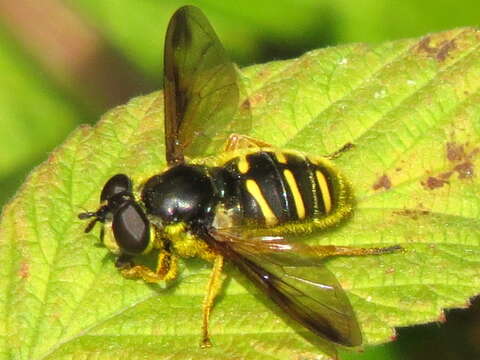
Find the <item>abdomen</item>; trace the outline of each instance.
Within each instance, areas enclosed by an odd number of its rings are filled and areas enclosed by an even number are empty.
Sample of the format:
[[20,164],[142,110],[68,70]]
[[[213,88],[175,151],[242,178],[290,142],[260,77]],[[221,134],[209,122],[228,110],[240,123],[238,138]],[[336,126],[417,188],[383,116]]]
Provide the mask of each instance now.
[[[223,166],[232,176],[235,180],[236,195],[241,213],[246,222],[253,223],[257,226],[272,228],[281,227],[286,224],[306,224],[313,227],[327,226],[338,221],[350,213],[352,206],[352,198],[350,188],[346,180],[327,159],[308,156],[302,153],[276,150],[263,150],[249,153],[235,157],[226,162]],[[294,226],[286,230],[295,231]],[[306,229],[304,225],[299,231]]]

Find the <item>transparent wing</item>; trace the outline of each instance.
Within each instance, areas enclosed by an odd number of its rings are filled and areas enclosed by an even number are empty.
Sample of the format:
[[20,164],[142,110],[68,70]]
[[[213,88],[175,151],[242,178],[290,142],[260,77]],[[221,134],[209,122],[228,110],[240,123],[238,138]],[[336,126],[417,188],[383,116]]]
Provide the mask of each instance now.
[[212,230],[211,235],[215,242],[214,246],[228,259],[234,262],[237,267],[259,288],[265,292],[274,302],[292,318],[316,334],[338,344],[349,346],[356,346],[362,343],[361,332],[352,308],[348,299],[334,275],[324,266],[320,247],[311,247],[306,245],[289,242],[284,237],[259,237],[249,238],[219,230]]
[[172,164],[183,162],[184,156],[193,157],[210,155],[220,150],[229,134],[233,132],[245,133],[251,125],[249,116],[234,117],[239,105],[239,82],[236,69],[227,56],[223,47],[208,20],[198,8],[191,6],[185,6],[176,11],[169,24],[165,41],[164,62],[165,124],[166,148],[167,163]]

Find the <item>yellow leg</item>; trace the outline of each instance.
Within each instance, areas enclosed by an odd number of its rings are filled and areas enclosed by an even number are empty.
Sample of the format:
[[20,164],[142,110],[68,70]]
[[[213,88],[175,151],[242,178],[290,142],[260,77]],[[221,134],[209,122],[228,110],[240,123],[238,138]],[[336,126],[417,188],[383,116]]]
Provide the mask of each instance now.
[[164,251],[160,251],[157,262],[157,267],[155,272],[149,268],[143,265],[136,265],[125,267],[120,270],[123,276],[127,278],[134,279],[142,279],[146,282],[150,283],[154,283],[162,281],[168,281],[173,279],[177,276],[178,270],[178,261],[177,257],[168,252]]
[[244,135],[232,133],[228,138],[225,147],[225,151],[232,151],[240,149],[251,148],[256,148],[273,147],[269,144],[254,138]]
[[329,245],[325,246],[312,246],[305,249],[309,252],[317,256],[323,257],[338,256],[357,256],[378,255],[392,253],[397,251],[401,251],[404,249],[399,245],[387,247],[379,248],[360,248],[340,246]]
[[162,276],[164,281],[168,281],[172,280],[176,278],[178,274],[178,257],[168,252],[161,251],[158,257],[156,273]]
[[218,294],[223,280],[222,278],[223,256],[219,255],[214,258],[213,268],[207,285],[207,292],[202,305],[203,311],[202,337],[201,346],[203,348],[211,347],[211,343],[209,337],[208,327],[210,314],[214,304],[215,298]]

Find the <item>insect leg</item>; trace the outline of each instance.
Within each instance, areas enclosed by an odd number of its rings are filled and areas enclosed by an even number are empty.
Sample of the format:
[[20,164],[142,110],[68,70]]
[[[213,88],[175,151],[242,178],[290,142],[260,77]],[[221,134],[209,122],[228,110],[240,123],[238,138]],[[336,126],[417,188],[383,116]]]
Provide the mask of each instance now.
[[162,249],[159,253],[157,263],[156,271],[152,271],[149,267],[142,265],[126,264],[128,265],[119,266],[123,276],[130,279],[142,279],[146,282],[151,283],[156,283],[162,281],[168,281],[176,278],[178,271],[178,260],[177,256],[171,254],[169,251]]
[[339,157],[345,152],[355,147],[355,145],[349,142],[345,144],[340,148],[333,153],[326,156],[325,156],[326,158],[331,160],[335,159]]
[[226,152],[240,149],[251,148],[258,148],[273,147],[269,144],[254,138],[241,134],[231,133],[226,142],[225,149]]
[[322,257],[339,256],[359,256],[376,255],[387,254],[403,250],[403,248],[397,245],[388,247],[376,248],[361,248],[341,246],[327,245],[329,246],[312,246],[311,248],[313,253],[318,256]]
[[138,279],[140,278],[149,283],[155,283],[164,280],[149,268],[145,266],[141,265],[134,265],[134,266],[126,268],[121,269],[121,272],[124,277],[131,279]]
[[206,348],[212,346],[209,338],[208,327],[210,313],[214,304],[215,297],[217,296],[221,287],[223,279],[222,276],[223,256],[219,255],[215,257],[212,270],[207,286],[207,292],[202,305],[203,313],[202,336],[201,347]]
[[174,255],[167,251],[162,250],[158,256],[156,273],[165,281],[169,281],[175,279],[178,274],[178,257]]

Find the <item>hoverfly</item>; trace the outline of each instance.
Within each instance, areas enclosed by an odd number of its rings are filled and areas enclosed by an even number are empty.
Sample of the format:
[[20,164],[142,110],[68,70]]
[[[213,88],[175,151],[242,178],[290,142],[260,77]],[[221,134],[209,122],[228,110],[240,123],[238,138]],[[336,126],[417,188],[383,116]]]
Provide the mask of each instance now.
[[[200,10],[192,6],[185,6],[176,11],[169,23],[165,43],[164,74],[166,160],[169,168],[143,181],[138,192],[134,191],[130,177],[119,173],[106,182],[100,196],[101,205],[97,211],[78,214],[80,219],[94,218],[84,231],[89,232],[98,221],[111,229],[105,233],[103,242],[117,257],[116,266],[126,278],[142,278],[147,283],[174,279],[177,275],[177,263],[179,257],[198,257],[214,263],[203,306],[202,347],[210,346],[208,327],[210,313],[221,284],[221,275],[224,259],[231,262],[288,315],[313,333],[336,344],[356,346],[362,343],[360,328],[348,299],[335,277],[323,264],[325,257],[340,255],[351,256],[390,253],[400,248],[395,246],[383,248],[357,248],[334,246],[310,246],[291,239],[296,235],[307,234],[336,225],[349,216],[353,207],[353,193],[348,181],[327,158],[311,156],[300,152],[281,150],[255,139],[239,134],[250,126],[248,117],[235,117],[240,95],[237,73],[210,24]],[[158,250],[157,269],[133,263],[135,256],[147,253]]]

